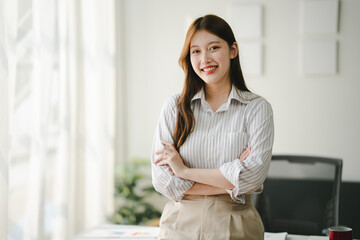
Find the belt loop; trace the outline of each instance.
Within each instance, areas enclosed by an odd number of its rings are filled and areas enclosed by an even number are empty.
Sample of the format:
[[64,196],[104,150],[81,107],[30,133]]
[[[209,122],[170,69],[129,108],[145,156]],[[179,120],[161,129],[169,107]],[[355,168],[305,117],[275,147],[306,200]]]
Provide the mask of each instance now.
[[245,204],[253,205],[251,204],[253,204],[252,201],[252,195],[250,194],[245,194]]

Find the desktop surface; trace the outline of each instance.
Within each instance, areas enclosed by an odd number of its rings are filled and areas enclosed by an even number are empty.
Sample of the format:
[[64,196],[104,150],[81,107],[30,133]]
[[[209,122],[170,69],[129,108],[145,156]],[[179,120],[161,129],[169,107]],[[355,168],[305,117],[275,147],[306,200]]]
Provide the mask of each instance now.
[[[159,227],[136,226],[132,225],[103,224],[96,227],[90,229],[71,238],[71,240],[80,240],[93,239],[102,240],[117,239],[122,240],[126,239],[131,240],[131,239],[144,240],[156,240],[159,232]],[[288,240],[325,240],[330,238],[323,236],[312,236],[298,235],[288,234],[285,239],[283,236],[281,239],[281,233],[277,238],[275,234],[273,237],[266,236],[265,240],[279,240],[283,239]]]

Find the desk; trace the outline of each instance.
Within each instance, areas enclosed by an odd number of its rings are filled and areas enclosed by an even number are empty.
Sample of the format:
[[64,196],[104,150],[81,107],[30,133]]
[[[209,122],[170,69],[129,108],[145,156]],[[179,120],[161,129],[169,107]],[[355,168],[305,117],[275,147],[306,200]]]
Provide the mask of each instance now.
[[[78,235],[74,236],[71,240],[112,240],[116,239],[121,240],[127,239],[125,240],[156,240],[159,231],[159,227],[150,227],[138,226],[122,225],[108,224],[104,224],[88,230]],[[313,236],[295,235],[289,235],[287,236],[286,240],[328,240],[328,237]]]

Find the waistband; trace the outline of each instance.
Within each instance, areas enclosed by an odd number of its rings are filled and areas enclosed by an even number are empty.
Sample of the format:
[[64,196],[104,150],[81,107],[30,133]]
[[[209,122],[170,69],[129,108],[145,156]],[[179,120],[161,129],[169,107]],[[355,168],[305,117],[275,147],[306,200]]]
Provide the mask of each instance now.
[[[232,203],[239,204],[232,199],[229,194],[221,194],[219,195],[208,195],[210,196],[202,195],[185,195],[183,198],[183,200],[203,200],[207,199],[212,200],[217,200]],[[252,205],[252,195],[250,194],[245,194],[245,204],[248,205]]]

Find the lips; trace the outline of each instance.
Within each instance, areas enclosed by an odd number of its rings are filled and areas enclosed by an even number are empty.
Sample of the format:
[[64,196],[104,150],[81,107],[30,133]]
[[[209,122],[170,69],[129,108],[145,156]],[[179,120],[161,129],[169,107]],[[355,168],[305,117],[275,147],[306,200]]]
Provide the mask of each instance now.
[[201,69],[201,71],[202,71],[206,73],[210,73],[214,72],[217,67],[218,66],[208,66],[206,67]]

